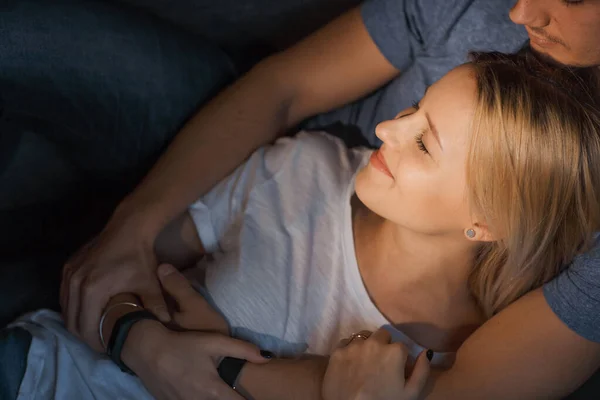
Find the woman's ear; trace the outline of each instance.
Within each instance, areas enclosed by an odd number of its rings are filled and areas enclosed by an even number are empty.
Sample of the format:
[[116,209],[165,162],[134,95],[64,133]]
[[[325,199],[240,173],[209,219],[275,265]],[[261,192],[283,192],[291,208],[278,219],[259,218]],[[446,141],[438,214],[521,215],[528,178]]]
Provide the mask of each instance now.
[[464,231],[466,238],[471,241],[486,242],[492,242],[498,240],[489,229],[488,225],[480,222],[475,222],[472,226]]

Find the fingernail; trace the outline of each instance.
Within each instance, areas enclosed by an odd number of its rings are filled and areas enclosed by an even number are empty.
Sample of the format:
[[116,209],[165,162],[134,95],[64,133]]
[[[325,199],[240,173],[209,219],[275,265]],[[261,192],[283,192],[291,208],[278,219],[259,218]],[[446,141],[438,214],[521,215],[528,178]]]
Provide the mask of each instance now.
[[434,353],[430,348],[428,351],[427,349],[426,355],[427,359],[431,362],[432,359],[434,355]]
[[171,265],[167,264],[164,264],[160,266],[158,271],[160,276],[162,276],[164,277],[176,272],[175,268]]
[[261,356],[266,359],[271,359],[275,357],[274,353],[265,350],[261,350],[260,353]]

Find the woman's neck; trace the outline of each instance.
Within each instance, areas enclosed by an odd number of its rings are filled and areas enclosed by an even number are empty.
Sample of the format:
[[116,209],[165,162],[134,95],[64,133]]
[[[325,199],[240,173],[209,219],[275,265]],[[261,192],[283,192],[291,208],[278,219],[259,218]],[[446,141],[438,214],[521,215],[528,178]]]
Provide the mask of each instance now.
[[[441,313],[448,309],[455,309],[458,304],[466,304],[472,302],[468,288],[468,278],[472,265],[476,248],[458,233],[445,235],[428,235],[416,233],[396,225],[373,213],[354,196],[353,202],[353,223],[356,254],[362,277],[371,295],[390,303],[400,305],[407,313],[412,314],[432,311],[427,309],[433,307]],[[406,308],[413,304],[416,308],[411,310]],[[383,305],[378,304],[381,310]]]

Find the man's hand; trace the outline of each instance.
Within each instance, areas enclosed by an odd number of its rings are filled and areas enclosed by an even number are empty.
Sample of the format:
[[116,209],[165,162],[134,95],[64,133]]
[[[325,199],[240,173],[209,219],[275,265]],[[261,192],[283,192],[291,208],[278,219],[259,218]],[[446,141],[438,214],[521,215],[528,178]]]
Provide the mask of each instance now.
[[140,224],[122,219],[115,215],[101,234],[85,246],[64,265],[60,297],[63,314],[68,330],[80,336],[93,349],[102,351],[98,331],[98,325],[103,310],[111,297],[121,293],[135,293],[140,299],[145,307],[154,313],[163,322],[169,321],[169,316],[156,274],[157,262],[153,250],[154,238],[144,238],[141,234]]
[[356,400],[360,399],[379,400],[414,400],[418,399],[426,384],[429,372],[429,362],[425,354],[420,355],[409,378],[405,379],[405,371],[408,354],[407,349],[400,343],[390,344],[390,335],[388,331],[382,328],[366,339],[357,337],[346,341],[343,346],[335,350],[330,358],[323,385],[322,393],[325,400]]

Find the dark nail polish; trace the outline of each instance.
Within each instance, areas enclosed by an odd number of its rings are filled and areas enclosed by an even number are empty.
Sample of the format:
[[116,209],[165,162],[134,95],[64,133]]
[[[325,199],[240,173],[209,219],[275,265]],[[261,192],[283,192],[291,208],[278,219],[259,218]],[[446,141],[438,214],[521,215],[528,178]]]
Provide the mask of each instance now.
[[428,351],[427,349],[426,356],[430,362],[432,360],[434,353],[430,348]]
[[261,350],[260,353],[263,358],[267,359],[271,359],[275,357],[275,356],[272,352],[263,350]]

